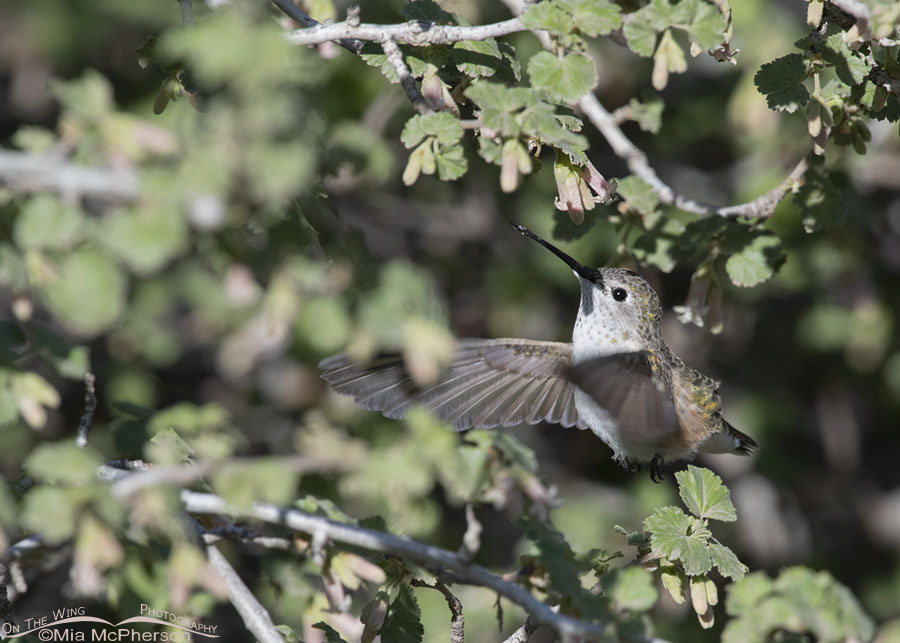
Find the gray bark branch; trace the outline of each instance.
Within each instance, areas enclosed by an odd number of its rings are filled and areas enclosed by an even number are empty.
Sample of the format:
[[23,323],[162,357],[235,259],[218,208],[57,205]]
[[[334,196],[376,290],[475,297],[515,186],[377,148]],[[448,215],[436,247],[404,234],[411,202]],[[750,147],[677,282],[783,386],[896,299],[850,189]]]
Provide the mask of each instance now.
[[213,570],[223,581],[227,589],[230,601],[237,611],[250,632],[260,641],[264,643],[284,643],[285,639],[277,630],[267,610],[262,606],[231,565],[215,545],[207,545],[206,549],[209,565]]
[[139,181],[137,175],[127,170],[104,168],[93,168],[74,165],[59,157],[31,155],[21,152],[0,150],[0,183],[7,185],[12,191],[26,193],[51,192],[80,197],[128,201],[136,199],[139,195]]
[[[506,581],[478,565],[466,563],[455,553],[403,537],[334,521],[297,510],[264,503],[256,503],[250,510],[241,513],[246,517],[252,517],[263,522],[282,525],[308,534],[323,533],[328,540],[368,550],[397,556],[432,569],[438,567],[452,571],[459,581],[489,588],[501,596],[519,605],[535,618],[537,622],[547,625],[556,631],[562,639],[600,637],[605,629],[601,626],[557,613],[549,606],[541,602],[523,587]],[[202,514],[226,514],[233,513],[223,499],[215,495],[188,491],[181,491],[181,500],[187,512]]]
[[297,30],[287,33],[288,41],[298,45],[313,45],[350,38],[358,40],[383,42],[387,40],[414,45],[450,44],[467,40],[484,40],[526,30],[517,17],[501,22],[479,26],[436,25],[427,21],[411,21],[404,23],[388,25],[363,23],[354,25],[352,21],[346,21]]

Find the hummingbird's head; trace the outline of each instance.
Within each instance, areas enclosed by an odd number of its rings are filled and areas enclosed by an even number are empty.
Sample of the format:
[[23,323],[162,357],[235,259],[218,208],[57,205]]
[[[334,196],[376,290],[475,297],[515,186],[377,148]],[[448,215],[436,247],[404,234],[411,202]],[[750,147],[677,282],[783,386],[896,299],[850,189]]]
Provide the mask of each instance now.
[[622,352],[645,349],[659,337],[659,327],[662,311],[658,296],[649,283],[634,271],[617,268],[591,268],[581,264],[568,255],[522,226],[512,224],[522,234],[536,241],[555,254],[573,270],[581,285],[582,297],[573,337],[576,354],[582,346],[603,352]]

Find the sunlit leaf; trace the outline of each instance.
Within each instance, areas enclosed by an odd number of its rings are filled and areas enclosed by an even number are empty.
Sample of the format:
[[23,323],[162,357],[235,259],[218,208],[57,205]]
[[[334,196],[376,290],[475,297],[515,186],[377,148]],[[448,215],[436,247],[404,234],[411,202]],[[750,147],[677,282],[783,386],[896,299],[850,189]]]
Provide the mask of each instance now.
[[736,511],[730,499],[730,492],[717,475],[708,469],[689,465],[685,471],[677,472],[675,476],[679,486],[679,493],[688,510],[698,517],[730,522],[737,519]]
[[561,58],[546,51],[542,51],[532,57],[528,64],[528,73],[534,86],[545,91],[554,98],[570,103],[576,101],[596,86],[598,79],[593,62],[590,58],[581,54],[571,53]]

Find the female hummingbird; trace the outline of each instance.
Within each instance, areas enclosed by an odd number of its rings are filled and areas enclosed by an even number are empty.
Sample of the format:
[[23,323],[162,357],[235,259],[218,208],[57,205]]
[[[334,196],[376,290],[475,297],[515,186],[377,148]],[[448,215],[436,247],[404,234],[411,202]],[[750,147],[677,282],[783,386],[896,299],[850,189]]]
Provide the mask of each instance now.
[[591,430],[612,449],[614,458],[630,470],[639,470],[642,464],[651,463],[651,479],[659,481],[665,463],[693,457],[697,452],[748,455],[757,448],[753,439],[731,426],[722,416],[717,382],[684,363],[663,341],[660,329],[662,311],[658,295],[639,274],[626,269],[586,267],[521,225],[512,225],[524,235],[538,242],[562,259],[573,271],[581,285],[581,300],[571,343],[510,339],[460,339],[450,366],[435,386],[418,388],[398,355],[382,355],[365,364],[356,364],[341,353],[321,361],[322,377],[339,393],[352,396],[360,406],[399,419],[411,403],[424,404],[457,431],[544,422]]

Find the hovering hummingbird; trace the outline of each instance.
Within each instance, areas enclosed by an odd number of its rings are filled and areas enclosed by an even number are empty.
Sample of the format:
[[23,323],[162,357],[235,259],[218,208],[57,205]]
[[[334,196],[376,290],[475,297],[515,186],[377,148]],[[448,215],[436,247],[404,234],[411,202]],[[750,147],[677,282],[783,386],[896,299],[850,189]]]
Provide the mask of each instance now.
[[658,295],[644,279],[629,269],[586,267],[521,225],[512,226],[561,258],[573,271],[581,285],[581,300],[571,343],[510,339],[459,339],[452,362],[440,381],[429,388],[417,387],[398,354],[380,355],[369,363],[357,364],[341,353],[319,363],[323,378],[339,393],[349,395],[363,408],[382,412],[387,417],[400,418],[411,403],[422,403],[458,431],[545,422],[591,430],[613,450],[614,459],[633,472],[650,462],[652,480],[660,481],[665,463],[693,457],[697,452],[748,455],[756,449],[756,442],[722,418],[718,382],[685,364],[663,341],[660,328],[662,311]]

